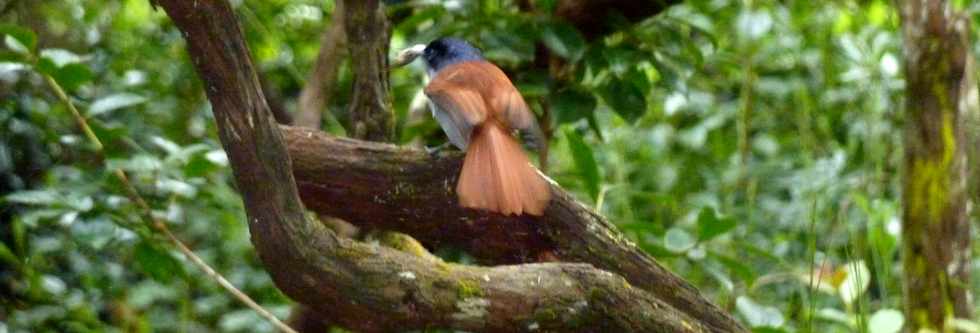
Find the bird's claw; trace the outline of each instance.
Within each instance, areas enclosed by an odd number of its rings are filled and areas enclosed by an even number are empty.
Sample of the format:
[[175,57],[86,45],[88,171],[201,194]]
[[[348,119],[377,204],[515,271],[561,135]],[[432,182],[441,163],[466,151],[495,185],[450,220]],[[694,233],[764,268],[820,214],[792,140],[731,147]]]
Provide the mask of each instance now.
[[450,143],[448,142],[432,147],[424,147],[427,153],[431,156],[435,156],[444,151],[448,148]]

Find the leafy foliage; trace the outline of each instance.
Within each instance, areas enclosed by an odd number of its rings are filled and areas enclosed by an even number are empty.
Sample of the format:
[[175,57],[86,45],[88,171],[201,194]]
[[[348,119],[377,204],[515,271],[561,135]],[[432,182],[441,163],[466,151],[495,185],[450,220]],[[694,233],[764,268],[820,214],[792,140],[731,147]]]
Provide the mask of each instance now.
[[[591,40],[551,13],[555,1],[531,1],[532,9],[521,10],[511,1],[478,1],[390,2],[393,49],[451,34],[471,40],[510,75],[540,118],[550,137],[549,175],[618,224],[634,241],[760,332],[894,332],[902,319],[899,242],[899,174],[904,81],[898,17],[890,1],[875,0],[857,2],[689,1],[635,24],[616,22],[617,31]],[[97,1],[71,0],[1,4],[3,47],[0,51],[0,227],[0,331],[272,331],[271,327],[206,279],[139,222],[139,211],[106,171],[116,167],[126,169],[158,215],[202,256],[235,284],[283,317],[290,303],[276,290],[251,250],[243,214],[203,91],[186,57],[181,36],[161,12],[153,10],[147,0]],[[270,87],[284,96],[285,108],[291,111],[318,52],[318,37],[334,9],[331,1],[235,1],[256,63]],[[423,70],[391,71],[391,84],[401,143],[432,145],[446,140],[426,114],[409,112],[418,102]],[[46,88],[38,73],[50,74],[66,89],[106,144],[107,169],[92,153],[64,106]],[[345,63],[328,109],[343,120],[352,73]],[[980,5],[966,1],[958,5],[973,17],[972,40],[979,40]]]

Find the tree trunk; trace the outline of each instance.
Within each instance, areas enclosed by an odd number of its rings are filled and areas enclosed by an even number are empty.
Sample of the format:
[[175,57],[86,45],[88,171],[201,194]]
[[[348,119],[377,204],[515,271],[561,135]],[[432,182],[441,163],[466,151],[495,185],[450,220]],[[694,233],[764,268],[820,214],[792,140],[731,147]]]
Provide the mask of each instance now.
[[355,1],[345,1],[345,24],[354,78],[352,99],[349,108],[351,122],[349,130],[353,137],[372,141],[389,142],[393,139],[394,127],[394,118],[388,93],[388,29],[384,9],[379,0],[359,0]]
[[964,81],[971,77],[966,71],[970,56],[967,38],[970,21],[953,13],[947,2],[940,0],[905,0],[901,6],[901,11],[906,59],[905,70],[907,84],[904,164],[903,175],[903,250],[905,309],[909,331],[916,332],[925,329],[951,333],[949,318],[971,318],[969,267],[970,263],[970,227],[967,216],[966,142],[961,121],[966,119],[969,91],[964,91]]

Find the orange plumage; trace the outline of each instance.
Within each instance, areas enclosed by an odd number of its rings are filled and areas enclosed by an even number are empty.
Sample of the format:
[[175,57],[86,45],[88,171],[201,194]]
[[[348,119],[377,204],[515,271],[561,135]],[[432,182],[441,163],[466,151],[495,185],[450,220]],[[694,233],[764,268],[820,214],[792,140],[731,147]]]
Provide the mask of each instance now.
[[426,94],[432,102],[433,112],[453,144],[467,152],[456,188],[460,204],[465,207],[489,210],[506,215],[517,214],[542,215],[550,199],[550,187],[534,167],[512,134],[513,130],[522,130],[538,133],[536,121],[519,93],[504,73],[493,64],[480,60],[455,63],[442,68],[425,89]]

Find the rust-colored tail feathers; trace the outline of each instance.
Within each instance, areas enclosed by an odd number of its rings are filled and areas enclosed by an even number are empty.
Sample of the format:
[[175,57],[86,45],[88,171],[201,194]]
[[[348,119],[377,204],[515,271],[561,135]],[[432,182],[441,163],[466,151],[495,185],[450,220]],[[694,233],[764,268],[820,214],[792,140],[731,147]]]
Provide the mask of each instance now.
[[474,129],[457,186],[457,191],[461,206],[493,211],[506,215],[517,214],[542,215],[551,195],[550,187],[533,166],[517,142],[500,124],[490,121]]

